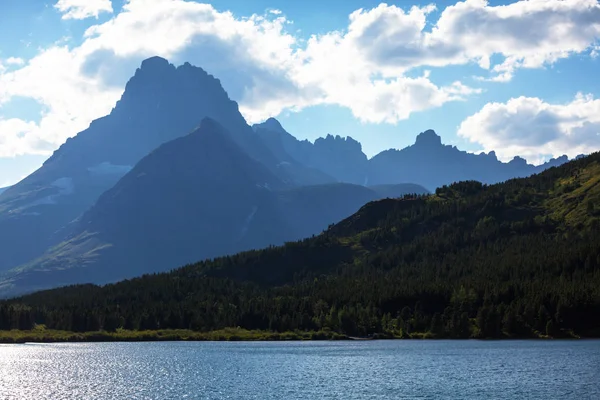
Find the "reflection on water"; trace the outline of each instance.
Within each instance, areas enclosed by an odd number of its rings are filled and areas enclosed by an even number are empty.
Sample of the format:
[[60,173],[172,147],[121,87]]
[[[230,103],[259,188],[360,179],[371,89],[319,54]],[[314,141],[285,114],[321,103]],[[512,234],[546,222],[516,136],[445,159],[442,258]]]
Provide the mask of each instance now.
[[0,345],[0,399],[311,399],[600,399],[600,341],[369,341],[363,342],[215,343],[141,343]]

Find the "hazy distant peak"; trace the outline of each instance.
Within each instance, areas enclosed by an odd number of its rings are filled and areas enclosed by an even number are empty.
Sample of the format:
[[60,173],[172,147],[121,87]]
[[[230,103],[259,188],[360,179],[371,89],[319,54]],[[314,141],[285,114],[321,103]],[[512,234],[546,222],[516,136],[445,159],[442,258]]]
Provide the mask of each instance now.
[[345,142],[344,143],[355,145],[361,145],[360,142],[356,141],[356,140],[349,136],[343,137],[339,135],[337,135],[327,134],[324,138],[320,138],[316,139],[316,141],[320,141],[326,143]]
[[252,127],[256,130],[257,129],[264,129],[269,130],[275,132],[285,132],[285,130],[277,119],[271,117],[264,121],[265,122],[258,124],[256,124]]
[[324,138],[319,138],[315,140],[314,145],[318,148],[324,149],[328,149],[350,153],[357,155],[361,158],[367,158],[362,152],[362,147],[361,143],[348,136],[349,137],[343,137],[339,135],[334,135],[329,134]]
[[561,162],[559,163],[565,163],[569,161],[569,160],[567,155],[563,155],[557,158],[553,158],[552,160],[549,161]]
[[527,161],[523,158],[519,156],[515,156],[509,163],[509,164],[518,165],[524,166],[527,165]]
[[442,145],[441,138],[434,130],[430,129],[419,134],[416,139],[415,145],[421,146],[432,147],[437,147]]

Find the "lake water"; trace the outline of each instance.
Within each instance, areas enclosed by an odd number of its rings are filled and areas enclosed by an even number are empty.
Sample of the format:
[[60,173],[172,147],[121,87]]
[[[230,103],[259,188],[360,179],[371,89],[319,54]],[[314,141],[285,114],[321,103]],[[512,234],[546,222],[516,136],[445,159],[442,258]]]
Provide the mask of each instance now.
[[274,399],[557,399],[600,399],[600,341],[366,341],[362,342],[319,342],[217,343],[205,342],[0,345],[0,399]]

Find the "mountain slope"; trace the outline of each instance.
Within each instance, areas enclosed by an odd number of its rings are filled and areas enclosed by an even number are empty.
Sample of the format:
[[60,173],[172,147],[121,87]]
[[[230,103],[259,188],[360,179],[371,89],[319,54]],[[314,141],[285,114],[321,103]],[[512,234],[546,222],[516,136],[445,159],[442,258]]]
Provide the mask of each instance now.
[[425,189],[416,185],[397,185],[386,193],[358,185],[343,183],[332,184],[309,186],[284,190],[277,193],[277,198],[278,215],[282,216],[289,228],[288,232],[282,232],[281,240],[274,244],[281,244],[286,241],[297,240],[320,233],[330,225],[334,224],[351,215],[368,202],[387,197],[399,197],[411,193],[415,190],[419,193],[426,193]]
[[566,156],[551,160],[543,165],[537,166],[529,165],[523,158],[515,157],[511,162],[505,163],[499,161],[494,153],[471,154],[460,150],[453,146],[443,145],[439,136],[432,130],[427,130],[418,135],[414,144],[401,150],[387,150],[380,153],[369,160],[368,185],[410,182],[417,183],[431,190],[455,182],[466,180],[475,180],[489,184],[501,182],[513,178],[529,176],[551,167],[560,165],[568,161]]
[[[31,262],[1,274],[0,292],[28,291],[81,282],[105,283],[135,276],[144,273],[163,271],[202,259],[230,254],[243,250],[278,244],[316,234],[358,210],[365,203],[380,198],[378,193],[368,188],[347,184],[320,185],[292,189],[264,166],[244,153],[220,124],[210,119],[204,119],[197,131],[164,144],[143,159],[112,188],[103,194],[96,203],[79,219],[65,228],[65,240]],[[394,191],[399,195],[403,194],[401,185]]]
[[267,329],[276,331],[329,329],[351,335],[377,334],[406,337],[420,331],[434,337],[507,337],[600,335],[600,152],[531,177],[490,186],[471,181],[440,188],[435,195],[373,202],[319,236],[280,247],[238,254],[181,268],[170,273],[144,277],[104,287],[79,286],[38,293],[0,305],[13,320],[25,321],[23,328],[34,322],[45,323],[51,328],[83,331],[100,327],[136,329],[189,328],[203,331],[235,326],[250,329]]
[[[65,282],[84,278],[97,282],[134,276],[141,273],[168,269],[168,265],[180,265],[203,258],[226,254],[233,251],[252,247],[254,242],[269,243],[282,228],[269,232],[267,212],[272,208],[270,191],[287,186],[263,165],[243,152],[221,125],[210,119],[204,119],[199,129],[190,134],[164,144],[143,159],[112,188],[102,195],[94,206],[69,227],[70,236],[66,242],[57,247],[38,264],[41,270],[65,272]],[[264,222],[266,226],[254,229],[250,223],[255,220]],[[40,284],[51,278],[39,277]],[[267,237],[258,237],[259,232]]]
[[38,170],[0,195],[0,270],[25,262],[42,252],[53,240],[56,232],[91,206],[102,193],[113,185],[143,157],[162,143],[187,134],[195,128],[204,116],[211,116],[238,134],[237,138],[248,153],[258,158],[272,158],[272,164],[276,163],[275,159],[259,141],[249,139],[254,135],[239,112],[236,103],[230,100],[218,81],[199,68],[186,64],[176,68],[160,57],[146,59],[127,84],[123,95],[109,115],[92,122],[90,127],[67,141]]
[[250,157],[262,163],[281,179],[292,185],[323,183],[334,180],[323,174],[300,165],[283,166],[246,123],[235,102],[230,99],[218,80],[203,70],[186,63],[177,68],[161,57],[153,57],[144,61],[126,85],[123,95],[109,115],[93,121],[88,128],[69,139],[36,171],[0,195],[0,271],[22,264],[41,254],[47,247],[62,240],[64,226],[87,210],[103,192],[110,188],[142,158],[160,145],[192,132],[204,117],[210,117],[221,123],[230,134],[231,139]]
[[313,143],[306,140],[300,141],[287,132],[276,119],[271,118],[263,123],[253,125],[253,129],[262,139],[274,154],[285,155],[294,160],[312,168],[323,171],[337,180],[337,181],[362,185],[366,184],[367,164],[367,157],[362,151],[361,144],[350,137],[344,138],[337,136],[328,135],[324,138],[319,138]]
[[305,165],[322,170],[339,181],[369,186],[395,184],[414,183],[425,187],[431,191],[442,185],[464,180],[476,180],[491,184],[518,177],[526,177],[554,166],[558,166],[568,161],[567,157],[563,156],[538,166],[530,165],[522,158],[516,157],[509,163],[500,162],[494,153],[476,155],[462,151],[453,146],[443,145],[439,136],[432,130],[428,130],[418,135],[415,144],[400,150],[392,149],[381,152],[368,160],[361,147],[360,143],[349,137],[345,138],[329,135],[312,143],[307,140],[300,141],[286,131],[276,119],[271,118],[261,124],[252,125],[254,130],[271,150],[275,154],[284,155],[300,162]]

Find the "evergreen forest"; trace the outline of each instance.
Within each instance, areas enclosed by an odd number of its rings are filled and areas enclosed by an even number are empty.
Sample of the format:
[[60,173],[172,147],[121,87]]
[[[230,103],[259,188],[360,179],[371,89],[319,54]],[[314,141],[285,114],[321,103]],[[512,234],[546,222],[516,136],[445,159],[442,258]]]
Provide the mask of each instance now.
[[471,180],[441,187],[432,195],[412,195],[368,203],[355,214],[313,237],[279,246],[199,262],[166,273],[154,274],[103,286],[79,285],[44,291],[0,302],[0,330],[31,330],[37,327],[71,332],[181,330],[208,332],[231,328],[279,333],[292,332],[314,332],[328,338],[331,332],[349,337],[401,338],[515,338],[538,337],[600,337],[600,152],[532,176],[489,186]]

